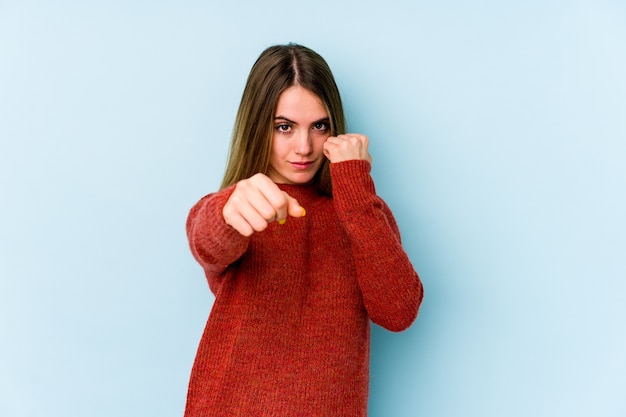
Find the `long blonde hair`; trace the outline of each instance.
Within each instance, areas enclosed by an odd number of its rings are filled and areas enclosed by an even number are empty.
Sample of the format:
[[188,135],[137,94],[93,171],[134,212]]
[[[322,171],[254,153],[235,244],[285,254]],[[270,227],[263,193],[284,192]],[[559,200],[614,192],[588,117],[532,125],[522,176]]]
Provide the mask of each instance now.
[[[317,95],[325,106],[329,116],[332,135],[345,134],[345,119],[340,94],[329,66],[321,56],[312,50],[300,45],[291,43],[286,45],[271,46],[262,52],[250,71],[235,121],[227,164],[221,188],[225,188],[239,181],[255,174],[268,172],[275,113],[280,94],[291,86],[299,85]],[[329,162],[326,158],[313,180],[321,194],[332,195]]]

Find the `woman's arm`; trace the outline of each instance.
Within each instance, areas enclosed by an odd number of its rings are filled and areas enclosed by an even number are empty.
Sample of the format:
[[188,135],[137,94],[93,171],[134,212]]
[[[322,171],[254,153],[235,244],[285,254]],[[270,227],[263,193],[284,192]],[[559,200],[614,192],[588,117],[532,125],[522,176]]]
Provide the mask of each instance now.
[[204,269],[212,291],[215,293],[226,268],[242,256],[247,249],[252,234],[266,229],[269,223],[274,221],[283,222],[287,216],[300,217],[306,213],[296,200],[283,191],[269,178],[263,174],[257,174],[217,193],[208,195],[202,199],[192,208],[187,221],[187,233],[192,253]]
[[225,222],[222,212],[224,206],[234,191],[235,185],[215,193],[207,195],[192,207],[187,219],[186,230],[192,254],[205,271],[211,290],[216,293],[222,278],[222,274],[227,267],[241,257],[245,252],[248,246],[249,238],[244,236]]
[[390,210],[383,200],[376,195],[374,184],[370,174],[371,166],[368,160],[350,160],[330,164],[333,189],[333,199],[338,216],[349,237],[356,266],[357,276],[365,306],[372,321],[391,331],[400,331],[409,327],[417,316],[423,296],[422,284],[401,244],[400,235],[397,225]]

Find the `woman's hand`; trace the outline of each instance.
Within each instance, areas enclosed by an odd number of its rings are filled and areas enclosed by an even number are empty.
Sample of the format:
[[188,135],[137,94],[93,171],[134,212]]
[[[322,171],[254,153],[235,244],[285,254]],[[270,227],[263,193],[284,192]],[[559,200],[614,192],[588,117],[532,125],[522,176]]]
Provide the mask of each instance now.
[[270,178],[263,174],[257,174],[249,178],[238,182],[235,189],[226,203],[222,211],[225,222],[244,236],[249,236],[256,232],[265,230],[270,222],[277,221],[281,224],[285,222],[288,215],[294,217],[301,217],[305,215],[305,211],[295,199],[280,189]]
[[339,162],[349,160],[365,160],[372,163],[372,158],[368,150],[368,146],[369,142],[367,136],[359,134],[344,134],[336,136],[330,136],[324,144],[323,153],[329,159],[331,163]]

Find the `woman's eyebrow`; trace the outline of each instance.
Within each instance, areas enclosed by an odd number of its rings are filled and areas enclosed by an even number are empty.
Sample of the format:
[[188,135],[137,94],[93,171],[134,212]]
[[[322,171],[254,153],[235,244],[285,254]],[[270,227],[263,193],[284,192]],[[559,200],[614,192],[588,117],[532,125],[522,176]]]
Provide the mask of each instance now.
[[[279,115],[274,118],[275,122],[277,120],[283,120],[291,124],[297,125],[298,123],[289,119],[289,118],[282,116]],[[329,117],[325,117],[318,120],[312,122],[311,125],[316,125],[314,124],[325,122],[329,122],[330,120],[330,118]]]
[[293,124],[297,124],[297,123],[283,116],[279,116],[281,115],[274,117],[274,120],[284,120],[288,122],[289,123]]

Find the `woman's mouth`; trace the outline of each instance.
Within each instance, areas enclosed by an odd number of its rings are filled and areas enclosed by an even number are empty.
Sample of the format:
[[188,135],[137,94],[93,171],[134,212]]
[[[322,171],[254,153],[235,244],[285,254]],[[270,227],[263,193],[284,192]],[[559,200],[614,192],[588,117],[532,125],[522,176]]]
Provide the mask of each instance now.
[[312,166],[314,161],[298,161],[296,162],[290,162],[291,165],[297,170],[305,170]]

